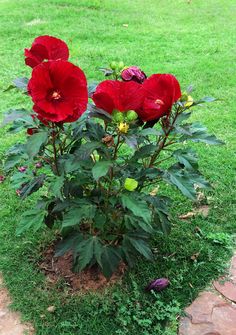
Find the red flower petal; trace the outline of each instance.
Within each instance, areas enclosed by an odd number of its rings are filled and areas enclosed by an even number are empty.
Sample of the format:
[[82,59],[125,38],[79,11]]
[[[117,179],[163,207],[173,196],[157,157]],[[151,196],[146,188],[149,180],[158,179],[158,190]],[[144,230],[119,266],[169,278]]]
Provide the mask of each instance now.
[[44,36],[40,36],[36,38],[33,42],[32,47],[29,49],[25,49],[25,57],[26,57],[25,61],[26,65],[27,65],[33,68],[45,60],[57,60],[59,59],[64,60],[68,60],[69,56],[69,51],[67,46],[65,42],[55,37],[46,35]]
[[118,110],[122,112],[129,110],[135,110],[141,107],[142,101],[142,96],[141,85],[135,82],[123,82],[115,80],[105,80],[97,86],[95,93],[91,96],[96,106],[106,111],[111,114],[114,109]]
[[179,83],[173,75],[169,74],[155,74],[150,77],[146,79],[142,86],[144,96],[144,100],[142,108],[137,112],[143,121],[149,121],[157,119],[169,113],[172,107],[173,103],[179,99],[181,95],[181,91]]
[[86,78],[82,70],[71,63],[63,60],[56,61],[51,61],[43,63],[35,67],[32,72],[32,76],[28,84],[28,91],[31,96],[34,103],[33,109],[37,113],[40,120],[45,123],[44,121],[61,122],[72,122],[78,119],[85,111],[87,106],[88,98],[87,85]]

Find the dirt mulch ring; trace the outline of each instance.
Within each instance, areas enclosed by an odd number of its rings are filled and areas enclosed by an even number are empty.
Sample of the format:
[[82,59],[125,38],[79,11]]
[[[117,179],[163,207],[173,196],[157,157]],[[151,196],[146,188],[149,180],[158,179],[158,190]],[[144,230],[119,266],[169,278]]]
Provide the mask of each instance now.
[[66,253],[64,256],[54,257],[55,251],[55,246],[51,245],[43,254],[43,260],[38,264],[39,268],[43,271],[46,276],[49,283],[54,284],[58,283],[63,278],[70,288],[72,292],[81,291],[94,291],[103,289],[114,284],[121,280],[124,274],[126,267],[124,263],[120,264],[117,270],[108,281],[101,272],[98,266],[94,266],[79,273],[72,272],[73,257],[71,252]]

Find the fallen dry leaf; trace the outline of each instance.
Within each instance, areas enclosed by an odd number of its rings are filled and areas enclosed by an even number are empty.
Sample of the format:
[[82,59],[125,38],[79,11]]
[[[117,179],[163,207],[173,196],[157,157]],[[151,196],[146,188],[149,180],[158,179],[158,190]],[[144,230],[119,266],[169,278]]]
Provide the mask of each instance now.
[[193,261],[197,260],[198,256],[199,258],[200,252],[198,252],[194,254],[190,257],[192,261],[193,259]]
[[183,220],[187,219],[192,218],[196,215],[196,212],[194,211],[190,211],[192,212],[186,212],[188,213],[179,216],[179,218]]
[[49,306],[47,309],[48,312],[53,313],[55,310],[55,306]]
[[206,218],[208,216],[210,208],[208,205],[203,205],[197,208],[199,209],[196,210],[198,214],[200,214],[204,217]]
[[130,25],[126,24],[123,24],[123,27],[128,27]]
[[193,211],[188,212],[185,214],[180,215],[179,218],[183,220],[190,219],[198,215],[202,215],[205,219],[208,216],[210,208],[208,205],[202,205],[197,208],[192,210]]

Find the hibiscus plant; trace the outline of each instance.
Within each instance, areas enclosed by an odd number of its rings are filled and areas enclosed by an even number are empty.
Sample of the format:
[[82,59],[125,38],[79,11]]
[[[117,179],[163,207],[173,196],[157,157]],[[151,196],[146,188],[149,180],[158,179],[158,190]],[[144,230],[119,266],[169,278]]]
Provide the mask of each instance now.
[[210,134],[199,122],[190,123],[191,114],[197,105],[215,100],[208,97],[195,101],[190,95],[190,89],[183,93],[177,80],[172,74],[155,74],[148,76],[136,66],[125,67],[123,63],[112,62],[109,68],[101,68],[107,78],[100,83],[87,85],[86,76],[80,68],[68,61],[69,53],[67,45],[59,39],[51,36],[41,36],[35,39],[30,49],[25,50],[25,63],[32,68],[31,79],[19,78],[7,89],[18,88],[31,98],[33,102],[32,111],[21,108],[8,111],[2,125],[11,124],[7,131],[15,133],[25,129],[26,140],[16,144],[8,150],[3,168],[7,172],[16,171],[10,178],[19,198],[23,199],[38,191],[35,206],[24,213],[17,229],[18,234],[22,234],[27,228],[39,229],[44,225],[50,228],[55,227],[60,230],[60,240],[56,247],[56,255],[61,255],[68,251],[73,251],[74,271],[80,271],[89,266],[99,266],[108,279],[122,261],[131,266],[139,254],[150,261],[153,257],[150,240],[158,231],[168,233],[170,229],[170,216],[169,211],[171,199],[160,194],[159,184],[164,182],[177,188],[187,197],[194,200],[196,196],[197,188],[206,188],[210,186],[198,170],[197,156],[193,149],[186,145],[187,141],[215,144],[223,143]]

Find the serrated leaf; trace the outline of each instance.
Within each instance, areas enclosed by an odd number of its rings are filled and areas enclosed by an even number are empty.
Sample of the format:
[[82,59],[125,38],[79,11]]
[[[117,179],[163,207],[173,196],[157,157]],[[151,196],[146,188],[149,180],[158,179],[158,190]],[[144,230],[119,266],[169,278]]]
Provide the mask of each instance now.
[[24,186],[21,190],[20,195],[23,201],[27,196],[28,196],[35,192],[40,188],[42,187],[46,176],[44,175],[46,174],[41,174],[41,175],[35,178],[29,182],[24,185]]
[[[12,109],[5,113],[5,117],[2,122],[0,126],[1,127],[2,127],[18,119],[25,120],[27,124],[28,122],[29,124],[30,120],[33,125],[33,120],[31,116],[30,117],[30,112],[24,109],[18,109],[12,110]],[[32,115],[32,112],[31,113]]]
[[47,142],[48,136],[48,132],[44,131],[45,132],[40,132],[36,133],[29,137],[28,138],[26,145],[26,151],[29,157],[30,158],[31,158],[37,155],[40,150],[41,146]]
[[63,256],[67,251],[73,250],[73,247],[77,244],[78,244],[83,240],[83,236],[79,233],[77,232],[73,232],[73,233],[66,237],[56,245],[55,252],[55,257]]
[[97,180],[102,177],[106,175],[107,174],[109,170],[112,165],[112,162],[110,161],[99,161],[97,162],[96,162],[92,169],[93,178],[96,180]]
[[103,146],[102,143],[101,143],[97,141],[92,141],[94,142],[88,142],[84,144],[81,145],[78,150],[75,150],[74,155],[75,155],[77,159],[82,160],[87,160],[91,155],[93,151],[97,149],[102,147]]
[[77,225],[81,222],[82,219],[93,219],[95,214],[96,208],[91,204],[84,204],[86,205],[81,205],[81,207],[79,208],[73,208],[66,213],[64,215],[62,224],[62,228],[69,227]]
[[187,169],[197,169],[198,167],[198,158],[196,154],[192,149],[188,149],[182,150],[183,149],[179,149],[175,151],[174,150],[173,156],[177,159],[179,163],[183,164]]
[[151,212],[146,202],[142,200],[137,199],[131,196],[132,195],[123,194],[121,195],[121,199],[123,207],[128,209],[135,215],[142,218],[145,221],[143,222],[150,223],[151,221]]
[[[78,270],[80,271],[84,269],[90,262],[93,258],[94,252],[94,237],[87,238],[89,239],[84,240],[77,245],[76,250],[77,254],[79,255],[77,260],[78,264]],[[77,269],[77,266],[76,267]]]
[[5,171],[9,171],[10,169],[14,167],[19,163],[21,162],[22,158],[23,158],[21,154],[15,154],[17,155],[12,155],[8,156],[4,163],[4,169]]
[[211,186],[198,171],[184,170],[176,164],[166,171],[164,178],[166,181],[176,186],[183,194],[184,195],[193,200],[195,200],[196,196],[196,189],[195,187],[196,185],[202,188],[208,188]]
[[89,111],[88,113],[89,117],[94,117],[99,118],[107,122],[111,122],[112,118],[112,116],[110,114],[105,111],[101,109],[96,107],[95,105],[89,104],[88,105],[88,111]]
[[102,245],[100,239],[96,236],[92,236],[80,242],[75,245],[74,250],[76,260],[75,269],[81,271],[95,259],[101,268],[102,266],[101,258],[102,250]]
[[124,237],[136,251],[142,255],[147,259],[149,260],[153,260],[153,255],[151,250],[147,242],[141,239],[135,238],[129,235],[125,235],[125,237]]
[[49,189],[53,194],[56,197],[62,200],[63,200],[62,190],[64,183],[64,176],[62,175],[60,176],[54,176],[53,179],[50,180],[50,185]]
[[118,266],[121,259],[120,253],[119,252],[117,248],[110,246],[104,246],[102,250],[101,257],[102,272],[106,278],[110,278],[115,270],[116,270]]
[[17,228],[16,233],[18,235],[19,235],[26,230],[30,228],[33,228],[34,231],[36,231],[41,228],[41,227],[44,223],[44,218],[47,213],[45,210],[40,210],[42,209],[34,208],[36,209],[29,210],[24,213]]
[[155,152],[157,148],[156,145],[152,144],[147,144],[149,145],[145,145],[138,150],[137,150],[132,158],[133,161],[137,161],[137,160],[142,158],[149,157]]
[[88,137],[92,140],[98,141],[103,139],[102,138],[105,136],[105,132],[103,128],[100,124],[95,122],[91,122],[87,121],[86,123],[87,133],[86,131],[86,136],[90,136]]

